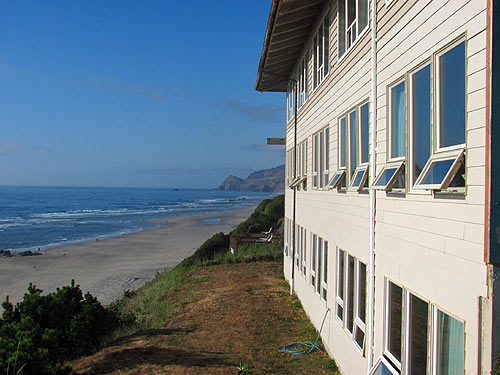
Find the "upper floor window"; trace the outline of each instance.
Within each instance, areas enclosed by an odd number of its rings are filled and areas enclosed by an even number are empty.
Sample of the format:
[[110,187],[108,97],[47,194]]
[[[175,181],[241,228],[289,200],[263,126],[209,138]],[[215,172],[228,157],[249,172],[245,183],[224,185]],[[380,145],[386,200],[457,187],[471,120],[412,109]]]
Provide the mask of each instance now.
[[[407,186],[412,189],[430,190],[465,191],[466,104],[466,42],[461,39],[434,55],[434,60],[425,62],[406,74],[404,78],[388,88],[388,114],[387,163],[379,173],[373,185],[375,189],[390,190],[396,188],[402,190]],[[435,117],[431,115],[435,107]],[[433,80],[432,67],[435,71]]]
[[319,26],[318,30],[314,36],[313,41],[313,89],[315,89],[323,80],[329,72],[330,56],[329,50],[330,42],[329,30],[330,30],[329,14],[327,14]]
[[329,176],[329,147],[330,143],[329,134],[329,127],[327,127],[313,135],[313,187],[322,189],[326,187],[328,182]]
[[288,85],[286,98],[287,104],[287,122],[291,120],[294,116],[295,112],[295,103],[296,97],[295,93],[296,87],[296,83],[293,81],[289,81]]
[[298,187],[299,189],[303,188],[305,189],[307,185],[307,139],[300,143],[297,147],[297,169],[296,176],[289,185],[293,188]]
[[350,49],[360,35],[368,26],[368,16],[369,12],[368,7],[368,0],[338,0],[338,15],[339,31],[338,35],[339,45],[339,58],[344,55],[345,52]]
[[368,138],[369,134],[369,104],[366,102],[354,108],[354,109],[340,119],[338,131],[339,136],[338,141],[338,149],[339,151],[337,172],[333,174],[332,178],[329,183],[329,188],[346,188],[348,185],[350,190],[358,191],[367,186],[368,180],[369,142]]
[[307,58],[308,54],[306,51],[306,55],[303,58],[299,66],[298,79],[298,108],[301,108],[303,104],[307,101],[308,97],[308,60]]

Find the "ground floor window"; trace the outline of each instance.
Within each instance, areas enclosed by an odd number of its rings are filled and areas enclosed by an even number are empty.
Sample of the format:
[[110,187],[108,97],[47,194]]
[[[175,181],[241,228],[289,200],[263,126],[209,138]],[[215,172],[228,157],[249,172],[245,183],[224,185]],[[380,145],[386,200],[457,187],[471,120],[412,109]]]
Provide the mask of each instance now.
[[463,375],[465,350],[464,322],[454,317],[410,291],[386,279],[384,355],[403,375],[418,375],[422,374],[439,375]]
[[337,253],[336,314],[337,318],[351,338],[358,349],[363,353],[364,351],[365,332],[366,310],[366,294],[367,290],[366,285],[367,280],[366,275],[366,265],[358,259],[338,247]]
[[310,269],[311,277],[311,284],[315,291],[326,304],[327,299],[328,279],[328,241],[320,237],[315,234],[311,234],[311,271]]

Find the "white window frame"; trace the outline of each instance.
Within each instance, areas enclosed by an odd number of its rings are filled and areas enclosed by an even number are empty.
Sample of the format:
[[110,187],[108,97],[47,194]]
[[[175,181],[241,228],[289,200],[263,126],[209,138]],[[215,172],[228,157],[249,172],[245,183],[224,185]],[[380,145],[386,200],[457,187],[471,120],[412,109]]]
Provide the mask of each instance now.
[[311,233],[311,246],[310,277],[310,284],[315,292],[316,289],[317,276],[316,272],[317,264],[317,235],[313,233]]
[[[322,257],[321,262],[322,260],[322,271],[320,289],[320,295],[321,299],[325,304],[327,303],[328,295],[328,259],[328,241],[322,238],[321,237],[322,250],[322,254],[321,252]],[[325,296],[326,293],[326,298]]]
[[[369,29],[370,25],[370,1],[367,1],[367,24],[363,30],[359,30],[358,26],[359,14],[359,0],[355,0],[356,8],[356,17],[350,27],[347,26],[348,18],[348,0],[338,0],[344,2],[345,16],[344,24],[345,26],[345,34],[343,35],[345,43],[345,49],[342,55],[338,54],[338,61],[341,61],[348,53],[357,43],[361,38],[365,32]],[[356,28],[356,34],[353,41],[352,39],[348,47],[347,37],[349,28],[352,28],[354,24]],[[341,34],[340,27],[340,22],[339,26],[337,31],[339,36]],[[339,14],[337,11],[337,17]]]
[[382,364],[390,371],[392,375],[399,375],[399,373],[393,366],[389,361],[382,356],[381,355],[375,364],[370,371],[369,375],[374,375],[375,373],[378,369],[381,364]]
[[[323,83],[330,72],[330,49],[331,45],[330,36],[330,14],[328,11],[321,19],[316,28],[312,41],[313,75],[313,80],[312,84],[313,88],[313,92]],[[325,73],[325,55],[328,56],[326,62],[328,65]],[[320,44],[323,52],[321,56],[319,55]],[[323,31],[321,35],[319,30]]]
[[[405,76],[403,76],[389,85],[388,84],[387,90],[388,90],[387,94],[388,102],[387,106],[388,110],[387,117],[388,121],[387,132],[388,136],[387,141],[387,159],[388,163],[393,162],[405,160],[406,158],[408,147],[406,139],[407,139],[408,125],[408,87]],[[392,117],[392,90],[401,83],[404,83],[405,93],[405,126],[404,124],[405,138],[404,136],[405,142],[404,147],[405,151],[403,156],[397,157],[392,157]]]
[[[384,284],[384,329],[383,356],[385,356],[392,362],[391,365],[396,366],[399,372],[403,375],[408,375],[408,366],[410,351],[410,310],[411,304],[410,300],[412,295],[424,301],[428,304],[427,350],[427,367],[429,375],[437,375],[437,366],[438,314],[440,312],[447,315],[463,324],[464,330],[464,339],[463,356],[465,365],[466,351],[466,322],[461,318],[432,303],[427,299],[397,283],[385,277]],[[387,350],[389,329],[390,329],[388,322],[389,315],[388,313],[390,301],[389,300],[389,283],[396,285],[402,289],[402,305],[401,344],[401,354],[402,364]],[[377,366],[378,361],[371,371]],[[464,375],[465,370],[459,375]]]
[[307,267],[307,230],[304,228],[302,228],[303,232],[302,237],[303,244],[302,242],[302,249],[303,253],[302,258],[302,273],[304,277],[307,277],[307,271],[306,273]]
[[286,101],[287,105],[286,116],[287,123],[291,121],[294,117],[294,113],[295,107],[294,103],[295,99],[295,89],[296,85],[294,81],[289,81],[287,88]]
[[[465,332],[466,322],[462,319],[435,305],[430,304],[431,312],[431,346],[430,353],[431,351],[430,360],[430,375],[437,375],[437,351],[438,329],[438,313],[441,312],[462,323],[464,327],[464,344],[463,353],[464,363],[465,365],[466,353],[466,336]],[[465,375],[465,367],[460,375]]]
[[[468,82],[467,75],[468,69],[467,58],[468,42],[464,34],[433,55],[434,63],[434,76],[435,78],[434,83],[435,93],[434,97],[435,119],[434,135],[435,143],[432,152],[435,153],[439,153],[459,149],[463,149],[466,147],[467,139],[467,130],[468,126],[467,115],[467,94]],[[465,64],[465,113],[465,136],[464,134],[465,143],[444,147],[440,147],[441,140],[440,137],[440,100],[441,96],[440,89],[440,57],[459,45],[462,43],[464,43],[466,63]]]
[[[369,134],[370,132],[370,109],[369,100],[365,100],[365,101],[358,105],[357,107],[358,131],[358,158],[359,162],[358,163],[358,167],[365,166],[369,166],[370,146]],[[362,162],[362,149],[363,137],[362,133],[361,108],[368,103],[368,161],[366,162]]]
[[[397,178],[402,172],[404,168],[405,164],[404,160],[399,162],[387,164],[385,165],[376,177],[372,185],[371,184],[371,189],[377,190],[381,190],[390,191]],[[391,168],[396,168],[397,170],[396,171],[390,180],[384,185],[378,185],[378,182],[381,178],[385,170],[389,169],[393,169]]]
[[308,68],[309,54],[309,50],[307,49],[299,65],[298,82],[298,110],[307,102],[308,98]]
[[334,173],[332,177],[328,183],[328,187],[331,191],[331,189],[339,188],[340,183],[346,172],[345,169],[343,169]]
[[[355,312],[354,325],[352,337],[354,343],[356,347],[360,350],[361,354],[364,354],[364,348],[366,340],[366,323],[361,320],[360,313],[359,298],[360,300],[360,281],[361,277],[360,268],[360,263],[363,263],[365,266],[365,309],[367,305],[366,302],[366,294],[368,290],[366,287],[366,282],[368,279],[366,273],[366,264],[362,262],[356,257],[355,266]],[[356,340],[356,334],[357,330],[363,331],[363,344],[361,348]],[[365,312],[365,320],[366,318],[366,310]]]
[[[345,307],[344,303],[345,295],[345,273],[342,282],[342,287],[339,282],[341,273],[340,270],[340,254],[342,253],[344,258],[344,262],[343,266],[345,272],[346,255],[346,251],[341,249],[342,248],[337,247],[336,250],[336,298],[335,315],[338,321],[343,325],[344,319],[344,315]],[[338,312],[338,307],[342,308],[342,317],[339,317]],[[342,289],[343,294],[343,298],[340,297],[340,289]]]
[[[414,75],[421,71],[423,69],[429,66],[431,71],[430,84],[431,103],[430,130],[429,136],[430,140],[429,146],[430,154],[429,158],[432,157],[433,149],[432,151],[433,144],[432,140],[433,124],[432,107],[433,85],[433,79],[432,72],[433,66],[431,58],[426,60],[413,69],[408,74],[408,83],[407,96],[408,104],[407,108],[408,112],[407,116],[408,122],[408,128],[407,132],[409,137],[408,142],[408,147],[407,151],[408,157],[408,168],[407,175],[409,179],[409,185],[411,192],[416,192],[414,189],[417,179],[415,178],[414,167],[415,160],[414,151],[415,153],[414,141],[415,125],[413,120],[414,110],[413,102],[414,94],[414,84],[413,79]],[[423,167],[421,173],[423,172]]]
[[[320,190],[328,190],[330,160],[329,162],[330,150],[329,148],[330,144],[330,128],[327,126],[314,134],[313,135],[313,178],[313,188]],[[328,141],[326,136],[328,132]],[[322,165],[324,169],[320,169]]]
[[404,353],[404,331],[403,331],[405,322],[404,318],[405,308],[405,288],[397,283],[396,283],[391,280],[386,278],[385,280],[384,297],[384,331],[383,350],[383,354],[389,358],[399,371],[401,371],[401,362],[393,356],[388,347],[388,340],[390,327],[389,322],[389,311],[390,307],[389,288],[389,282],[401,288],[402,290],[402,299],[401,314],[402,312],[401,321],[401,345],[401,355],[403,359]]
[[[458,149],[460,150],[455,150],[432,155],[424,167],[419,177],[415,182],[414,189],[431,190],[442,190],[447,188],[453,179],[460,168],[462,164],[465,164],[465,149]],[[439,183],[435,184],[422,184],[426,177],[432,166],[436,162],[444,161],[446,160],[454,160],[446,175],[443,180]]]
[[[361,166],[358,166],[354,172],[351,183],[349,186],[348,190],[351,191],[358,191],[362,190],[368,176],[368,166],[369,165],[365,164]],[[362,177],[359,185],[354,185],[356,178],[359,173],[363,173],[363,177]]]

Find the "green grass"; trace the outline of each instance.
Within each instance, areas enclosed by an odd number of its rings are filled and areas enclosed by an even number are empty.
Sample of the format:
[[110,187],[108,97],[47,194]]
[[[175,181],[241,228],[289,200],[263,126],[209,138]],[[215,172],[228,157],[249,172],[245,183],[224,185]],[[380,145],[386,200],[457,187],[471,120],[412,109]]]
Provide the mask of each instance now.
[[192,281],[188,276],[189,268],[178,266],[170,270],[157,274],[153,280],[134,292],[125,293],[124,297],[116,303],[119,310],[124,313],[133,314],[136,318],[136,325],[117,333],[118,336],[121,333],[129,334],[141,330],[156,328],[162,324],[172,316],[176,309],[174,302],[174,294],[186,283]]

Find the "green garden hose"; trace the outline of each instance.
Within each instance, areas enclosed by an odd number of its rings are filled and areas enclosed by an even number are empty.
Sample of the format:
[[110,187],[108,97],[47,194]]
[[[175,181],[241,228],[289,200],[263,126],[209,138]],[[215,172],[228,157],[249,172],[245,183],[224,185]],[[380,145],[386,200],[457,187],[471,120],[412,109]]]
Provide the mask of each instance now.
[[293,355],[308,354],[321,349],[317,343],[320,337],[321,332],[325,321],[328,314],[331,308],[328,308],[326,312],[321,326],[315,341],[294,342],[286,345],[279,349],[279,352],[293,354]]

